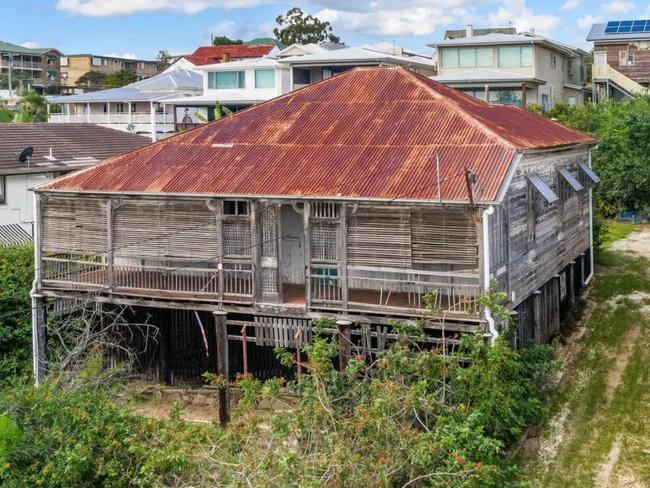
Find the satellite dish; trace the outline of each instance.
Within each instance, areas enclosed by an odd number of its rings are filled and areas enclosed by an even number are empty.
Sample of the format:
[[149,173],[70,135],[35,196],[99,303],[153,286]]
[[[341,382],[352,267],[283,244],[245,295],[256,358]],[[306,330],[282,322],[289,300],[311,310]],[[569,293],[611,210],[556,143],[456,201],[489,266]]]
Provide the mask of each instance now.
[[29,146],[30,147],[26,147],[20,154],[19,157],[19,161],[21,162],[25,162],[33,155],[34,149],[33,147]]

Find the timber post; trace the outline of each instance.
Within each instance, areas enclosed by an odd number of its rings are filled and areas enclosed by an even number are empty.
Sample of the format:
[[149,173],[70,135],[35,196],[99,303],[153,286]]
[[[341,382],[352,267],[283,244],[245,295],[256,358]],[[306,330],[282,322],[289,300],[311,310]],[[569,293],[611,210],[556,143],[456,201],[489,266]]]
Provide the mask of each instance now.
[[109,197],[106,204],[107,218],[107,257],[106,261],[107,267],[107,281],[106,283],[109,291],[112,291],[115,285],[114,266],[114,232],[113,227],[114,213],[115,209],[112,201]]
[[340,274],[341,300],[341,307],[343,311],[347,312],[348,308],[348,269],[347,246],[347,205],[342,202],[340,209],[340,240],[339,244]]
[[569,265],[568,272],[568,276],[567,291],[569,295],[569,302],[570,306],[573,306],[575,299],[575,290],[574,286],[575,280],[575,263],[572,261]]
[[35,385],[40,387],[47,373],[48,359],[48,350],[47,341],[48,337],[47,330],[47,302],[45,297],[41,295],[33,295],[32,302],[35,326],[34,337],[34,365]]
[[346,368],[351,354],[351,332],[350,330],[352,322],[348,320],[337,320],[336,323],[338,331],[339,364],[339,370],[343,372]]
[[305,265],[305,296],[306,310],[309,311],[311,307],[311,253],[310,220],[310,202],[304,202],[303,211],[303,222],[304,226],[303,230],[304,234],[304,242],[303,246]]
[[226,318],[227,313],[223,311],[213,311],[215,322],[216,341],[217,363],[217,373],[223,377],[224,383],[219,389],[218,397],[219,411],[219,422],[221,426],[226,426],[230,419],[230,415],[229,374],[228,343],[228,338]]

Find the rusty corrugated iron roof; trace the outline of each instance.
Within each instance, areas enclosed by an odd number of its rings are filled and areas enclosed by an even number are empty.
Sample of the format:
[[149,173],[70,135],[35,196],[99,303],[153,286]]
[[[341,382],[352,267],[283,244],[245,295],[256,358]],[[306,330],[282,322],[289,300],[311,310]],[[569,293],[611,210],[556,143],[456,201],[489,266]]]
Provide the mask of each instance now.
[[275,46],[275,44],[258,44],[252,45],[242,44],[235,45],[207,46],[203,46],[198,48],[191,54],[183,56],[196,66],[199,66],[223,62],[224,56],[231,60],[250,58],[257,58],[268,54]]
[[[519,108],[487,104],[400,67],[385,68],[358,68],[152,145],[114,158],[91,169],[79,172],[44,185],[41,189],[110,192],[149,192],[233,195],[336,197],[418,200],[467,201],[464,169],[468,168],[476,174],[475,196],[478,201],[493,201],[518,150],[576,145],[593,141],[591,137]],[[436,158],[440,163],[440,188],[439,194]]]

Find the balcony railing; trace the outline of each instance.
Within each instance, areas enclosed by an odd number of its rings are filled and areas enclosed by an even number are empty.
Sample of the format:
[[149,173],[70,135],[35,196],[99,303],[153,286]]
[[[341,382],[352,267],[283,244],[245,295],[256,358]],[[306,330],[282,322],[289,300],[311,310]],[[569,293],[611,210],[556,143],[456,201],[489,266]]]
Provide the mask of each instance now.
[[[110,267],[103,256],[57,255],[42,257],[43,281],[46,287],[97,290],[109,290],[127,295],[187,299],[197,299],[214,302],[252,303],[254,298],[254,272],[250,260],[226,259],[221,268],[216,261],[205,262],[152,260],[144,260],[145,264],[130,264],[129,258]],[[419,314],[429,306],[434,312],[473,317],[478,311],[477,302],[481,294],[478,273],[420,271],[370,266],[347,266],[347,284],[339,264],[311,264],[307,278],[309,285],[309,303],[306,308],[331,310],[404,312]]]
[[614,83],[624,90],[633,95],[638,95],[647,93],[648,89],[613,68],[607,64],[594,64],[592,68],[592,73],[593,81],[606,81],[608,80]]
[[[55,114],[50,114],[49,119],[49,123],[82,123],[105,124],[149,124],[151,121],[151,114],[142,112],[134,112],[130,114],[126,113],[113,112],[109,113],[72,114],[59,113]],[[166,113],[155,113],[154,119],[157,124],[169,124],[173,123],[173,115]]]

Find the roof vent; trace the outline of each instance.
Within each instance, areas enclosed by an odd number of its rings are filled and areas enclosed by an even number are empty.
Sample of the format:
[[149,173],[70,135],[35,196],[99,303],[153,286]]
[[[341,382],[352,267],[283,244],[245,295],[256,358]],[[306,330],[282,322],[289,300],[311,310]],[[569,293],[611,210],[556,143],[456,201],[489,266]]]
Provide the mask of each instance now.
[[57,157],[56,159],[53,155],[52,149],[50,146],[49,150],[49,154],[44,156],[45,159],[49,161],[57,161]]
[[465,28],[466,33],[466,37],[471,37],[474,35],[474,31],[473,26],[472,24],[467,24]]

